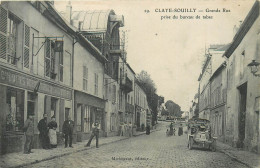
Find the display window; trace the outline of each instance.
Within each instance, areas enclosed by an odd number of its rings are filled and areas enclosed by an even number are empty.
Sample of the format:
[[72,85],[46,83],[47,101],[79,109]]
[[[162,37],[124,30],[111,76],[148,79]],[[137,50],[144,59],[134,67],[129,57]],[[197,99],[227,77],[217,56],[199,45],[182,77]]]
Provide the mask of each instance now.
[[24,91],[9,87],[7,87],[6,98],[7,107],[6,114],[6,131],[22,131],[24,124]]

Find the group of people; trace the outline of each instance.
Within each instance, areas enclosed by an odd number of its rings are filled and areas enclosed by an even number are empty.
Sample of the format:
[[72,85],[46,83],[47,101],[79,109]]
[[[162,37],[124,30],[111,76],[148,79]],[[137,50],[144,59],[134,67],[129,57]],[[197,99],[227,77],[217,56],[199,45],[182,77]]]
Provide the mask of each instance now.
[[[43,149],[49,149],[56,148],[57,146],[57,136],[56,131],[57,127],[57,123],[54,116],[51,117],[51,120],[48,124],[47,119],[47,114],[43,114],[43,119],[40,120],[37,126],[38,129],[40,134],[39,133],[39,138]],[[34,115],[33,114],[29,114],[28,118],[25,123],[24,126],[23,130],[25,134],[24,154],[28,154],[33,153],[31,150],[33,145],[34,127],[33,117]],[[69,147],[73,148],[72,144],[73,136],[74,122],[72,121],[70,116],[68,116],[68,119],[63,123],[62,130],[63,136],[65,139],[65,148]],[[96,121],[96,122],[92,124],[92,133],[90,138],[87,144],[86,143],[86,147],[89,147],[93,138],[95,137],[96,139],[96,146],[98,149],[98,141],[99,135],[100,125],[98,121]]]
[[125,122],[123,123],[121,123],[120,128],[120,134],[118,135],[123,136],[127,136],[132,137],[133,129],[132,124],[130,121],[128,124]]
[[44,118],[40,120],[37,126],[38,129],[40,134],[39,135],[39,136],[43,149],[48,149],[55,148],[57,145],[57,136],[56,134],[57,124],[55,120],[55,116],[51,117],[51,120],[48,124],[47,121],[47,114],[44,114],[43,117]]
[[[166,135],[169,136],[174,135],[175,137],[175,131],[177,130],[175,130],[173,122],[171,122],[170,126],[169,124],[170,130],[168,128],[166,131]],[[183,134],[183,128],[181,123],[178,129],[178,136],[184,135]]]

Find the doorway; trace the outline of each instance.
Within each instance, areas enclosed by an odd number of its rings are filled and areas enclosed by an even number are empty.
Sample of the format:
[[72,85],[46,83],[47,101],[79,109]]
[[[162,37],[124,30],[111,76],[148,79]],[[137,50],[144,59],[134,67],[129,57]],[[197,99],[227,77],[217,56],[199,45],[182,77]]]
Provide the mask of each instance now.
[[242,148],[244,147],[245,132],[246,110],[247,91],[247,83],[245,83],[238,87],[239,93],[239,107],[238,112],[239,110],[238,119],[238,136],[239,140],[237,146],[237,147]]

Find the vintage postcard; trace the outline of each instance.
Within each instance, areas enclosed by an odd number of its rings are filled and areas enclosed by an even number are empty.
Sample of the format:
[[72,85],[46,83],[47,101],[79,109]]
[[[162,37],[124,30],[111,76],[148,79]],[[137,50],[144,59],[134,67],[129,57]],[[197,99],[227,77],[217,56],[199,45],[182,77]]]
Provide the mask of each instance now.
[[31,168],[46,167],[73,167],[77,168],[102,167],[132,167],[203,168],[218,167],[229,168],[260,167],[260,115],[260,0],[115,0],[29,1],[0,1],[0,167],[27,167]]

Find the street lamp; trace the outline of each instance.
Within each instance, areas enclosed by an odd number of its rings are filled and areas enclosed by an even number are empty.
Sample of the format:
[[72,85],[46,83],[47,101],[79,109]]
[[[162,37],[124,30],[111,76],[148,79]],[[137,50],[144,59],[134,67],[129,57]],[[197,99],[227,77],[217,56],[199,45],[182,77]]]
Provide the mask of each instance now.
[[252,60],[252,62],[248,64],[248,68],[249,66],[251,70],[251,73],[255,76],[260,77],[260,74],[256,74],[258,70],[258,66],[260,65],[260,63],[259,63],[254,60]]

